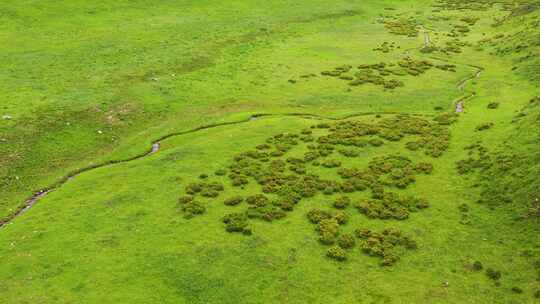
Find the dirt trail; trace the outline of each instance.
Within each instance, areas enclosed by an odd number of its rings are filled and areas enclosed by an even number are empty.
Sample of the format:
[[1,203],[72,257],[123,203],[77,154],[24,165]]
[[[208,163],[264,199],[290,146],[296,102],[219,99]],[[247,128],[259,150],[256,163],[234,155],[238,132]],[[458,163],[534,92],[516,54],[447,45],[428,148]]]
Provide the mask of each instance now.
[[[466,84],[476,78],[480,77],[481,73],[484,71],[484,67],[464,63],[460,63],[452,62],[447,59],[439,57],[432,56],[428,56],[428,58],[444,62],[450,64],[467,66],[476,70],[473,74],[465,78],[458,82],[456,86],[459,91],[464,92]],[[474,98],[477,93],[473,92],[471,93],[460,97],[454,101],[455,107],[455,112],[459,114],[464,111],[465,101]],[[423,26],[419,26],[422,32],[424,37],[424,44],[422,48],[426,48],[431,46],[431,39],[428,30]]]

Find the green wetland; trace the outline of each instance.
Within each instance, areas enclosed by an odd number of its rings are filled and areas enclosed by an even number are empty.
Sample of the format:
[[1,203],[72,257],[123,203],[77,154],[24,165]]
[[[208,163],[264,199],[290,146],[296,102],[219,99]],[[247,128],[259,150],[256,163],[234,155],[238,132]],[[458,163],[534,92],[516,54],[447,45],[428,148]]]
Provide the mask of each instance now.
[[540,303],[540,2],[531,0],[275,1],[85,1],[6,1],[0,4],[0,236],[0,303],[499,303]]

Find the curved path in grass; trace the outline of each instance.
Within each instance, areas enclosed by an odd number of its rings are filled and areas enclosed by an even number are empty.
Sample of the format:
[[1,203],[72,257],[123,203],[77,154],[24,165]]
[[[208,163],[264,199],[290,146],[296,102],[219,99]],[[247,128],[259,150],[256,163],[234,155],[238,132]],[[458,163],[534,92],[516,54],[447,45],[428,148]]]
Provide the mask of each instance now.
[[[347,115],[339,118],[307,113],[290,113],[278,114],[262,113],[251,115],[250,117],[240,120],[213,124],[205,125],[191,129],[167,134],[153,141],[151,147],[143,153],[124,159],[107,161],[97,164],[88,166],[69,173],[64,177],[52,185],[40,190],[30,197],[19,207],[9,215],[0,220],[0,228],[5,226],[26,212],[40,200],[53,191],[58,189],[67,182],[81,174],[92,170],[129,162],[148,157],[160,151],[160,143],[170,138],[174,137],[223,126],[248,123],[258,118],[267,117],[298,117],[306,119],[325,120],[333,120],[335,121],[344,120],[356,117],[372,115],[388,115],[403,114],[400,112],[363,112],[361,113]],[[476,69],[475,73],[460,81],[457,85],[458,91],[464,91],[465,85],[479,76],[485,68],[469,64],[455,63],[447,60],[447,59],[431,56],[427,58],[453,64],[464,65]],[[455,102],[456,112],[460,113],[463,109],[464,101],[472,98],[477,95],[473,92],[458,98]],[[431,43],[429,32],[422,26],[421,28],[424,35],[424,43],[423,47],[429,47]],[[424,116],[425,114],[414,113],[409,115]],[[410,50],[405,50],[406,56]]]
[[[475,65],[464,63],[460,63],[449,61],[448,59],[434,56],[427,56],[427,58],[440,61],[451,64],[467,66],[476,70],[473,74],[469,76],[458,82],[456,86],[459,91],[464,92],[466,84],[476,78],[480,77],[481,73],[485,70],[483,67]],[[464,106],[464,102],[475,97],[477,93],[471,92],[470,94],[464,95],[460,97],[454,101],[455,107],[455,112],[459,113],[463,112]],[[422,48],[426,48],[431,46],[431,39],[428,30],[424,26],[420,26],[424,36],[424,44]]]

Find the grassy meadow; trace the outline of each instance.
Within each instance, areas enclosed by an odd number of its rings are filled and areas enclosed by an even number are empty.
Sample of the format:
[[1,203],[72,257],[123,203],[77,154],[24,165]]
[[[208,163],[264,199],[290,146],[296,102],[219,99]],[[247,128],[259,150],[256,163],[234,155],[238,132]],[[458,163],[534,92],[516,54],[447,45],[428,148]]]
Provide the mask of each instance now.
[[[540,3],[526,0],[310,1],[96,1],[5,1],[0,4],[0,137],[0,248],[0,303],[534,303],[540,302],[540,166],[540,38]],[[29,198],[43,188],[52,190],[19,215]],[[153,144],[160,143],[158,152],[144,156]]]

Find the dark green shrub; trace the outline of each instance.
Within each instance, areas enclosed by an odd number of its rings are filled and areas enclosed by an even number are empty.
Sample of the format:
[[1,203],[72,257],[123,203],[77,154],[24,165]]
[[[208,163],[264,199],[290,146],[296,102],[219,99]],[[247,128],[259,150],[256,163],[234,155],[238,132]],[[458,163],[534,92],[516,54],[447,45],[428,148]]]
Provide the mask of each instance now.
[[203,189],[203,184],[199,183],[192,183],[188,185],[187,185],[185,189],[186,193],[191,194],[195,194],[201,192]]
[[346,260],[346,252],[339,246],[333,246],[329,248],[327,252],[327,256],[331,258],[339,261],[343,261]]
[[350,249],[354,247],[356,243],[356,241],[353,235],[351,234],[343,234],[339,236],[338,240],[338,244],[341,248],[346,249]]
[[513,287],[511,290],[515,293],[519,294],[523,293],[523,290],[521,288],[517,287]]
[[490,129],[494,126],[494,124],[490,122],[488,123],[484,123],[478,126],[477,126],[475,130],[478,131],[482,131]]
[[383,259],[381,263],[382,266],[390,266],[394,265],[398,260],[399,262],[399,256],[396,255],[392,253],[388,252],[383,255]]
[[433,165],[429,163],[421,162],[417,164],[416,163],[415,170],[416,172],[421,173],[427,174],[431,174],[433,170]]
[[355,191],[356,190],[354,184],[348,181],[341,183],[341,191],[345,192],[346,193],[351,193]]
[[204,179],[208,178],[208,175],[206,174],[200,174],[199,177],[200,179]]
[[188,219],[193,217],[197,215],[203,214],[206,210],[206,208],[199,203],[195,201],[190,201],[192,202],[187,203],[182,206],[182,210],[184,213],[184,217]]
[[327,168],[335,168],[341,166],[341,162],[337,160],[329,159],[322,162],[322,166],[326,167]]
[[349,218],[348,214],[343,211],[337,211],[334,216],[333,218],[337,221],[337,223],[341,225],[345,224],[348,220]]
[[343,209],[347,208],[351,201],[349,197],[345,196],[341,196],[337,198],[333,205],[335,208],[339,209]]
[[378,147],[383,145],[385,143],[382,140],[378,139],[371,139],[367,142],[369,142],[369,144],[375,147]]
[[324,244],[329,245],[334,243],[339,232],[339,224],[337,220],[333,218],[329,218],[331,219],[323,219],[319,221],[317,229],[320,235],[319,240]]
[[251,234],[251,229],[249,229],[248,224],[248,218],[245,213],[232,213],[224,216],[222,221],[226,224],[226,231],[231,232],[241,232],[248,235]]
[[367,229],[363,228],[365,229],[357,229],[356,228],[355,233],[358,238],[365,239],[369,238],[372,234],[371,230]]
[[243,198],[239,196],[236,196],[229,198],[224,201],[224,204],[228,206],[234,206],[240,204],[243,200]]
[[201,195],[204,197],[213,198],[219,196],[219,192],[214,190],[208,189],[204,189],[203,191],[202,189]]
[[191,202],[192,200],[193,202],[194,197],[190,195],[185,195],[187,196],[183,196],[179,198],[178,202],[181,204],[186,204]]
[[488,104],[487,108],[490,109],[497,109],[499,107],[499,103],[497,102],[492,102]]
[[261,207],[266,206],[269,202],[269,200],[265,195],[261,194],[255,194],[257,195],[253,195],[246,198],[246,201],[249,205],[257,207]]
[[313,223],[317,224],[318,223],[322,220],[326,219],[330,219],[332,216],[329,212],[318,209],[313,209],[309,211],[307,215],[308,219]]
[[472,266],[473,270],[478,271],[482,270],[483,268],[483,266],[481,262],[479,261],[475,261]]
[[486,270],[486,274],[489,278],[493,280],[498,281],[501,277],[502,276],[500,271],[495,270],[491,268],[487,268]]
[[537,290],[534,294],[534,296],[535,298],[540,299],[540,290]]
[[215,175],[219,176],[223,176],[226,175],[227,171],[223,169],[220,169],[215,171]]
[[347,157],[356,157],[360,154],[359,153],[357,150],[353,149],[342,149],[338,151],[340,152],[339,153]]

